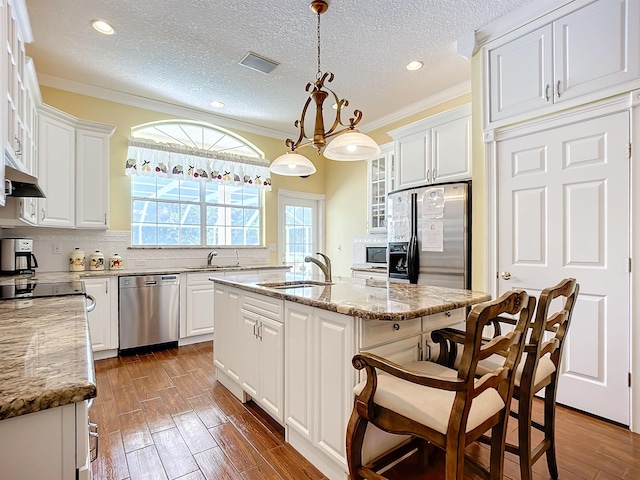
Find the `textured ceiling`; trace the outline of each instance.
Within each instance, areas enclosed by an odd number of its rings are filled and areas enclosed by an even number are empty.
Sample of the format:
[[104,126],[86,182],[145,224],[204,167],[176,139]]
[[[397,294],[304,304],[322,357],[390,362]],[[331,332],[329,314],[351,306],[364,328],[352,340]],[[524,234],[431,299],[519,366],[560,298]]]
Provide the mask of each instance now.
[[[316,76],[316,19],[306,0],[249,1],[195,0],[26,0],[35,42],[26,48],[40,77],[50,76],[207,111],[247,123],[295,135],[293,123],[299,116],[307,95],[304,86]],[[321,16],[322,70],[334,72],[336,78],[330,85],[339,96],[350,100],[349,115],[355,107],[363,111],[363,125],[379,120],[448,88],[470,80],[470,61],[456,54],[456,40],[531,1],[524,0],[331,0],[329,10]],[[279,62],[279,66],[268,76],[237,64],[250,51]],[[90,21],[99,17],[115,25],[116,35],[101,36],[92,29]],[[405,64],[414,59],[422,60],[426,67],[414,72],[406,71]],[[225,108],[214,111],[208,104],[213,100],[225,102]]]

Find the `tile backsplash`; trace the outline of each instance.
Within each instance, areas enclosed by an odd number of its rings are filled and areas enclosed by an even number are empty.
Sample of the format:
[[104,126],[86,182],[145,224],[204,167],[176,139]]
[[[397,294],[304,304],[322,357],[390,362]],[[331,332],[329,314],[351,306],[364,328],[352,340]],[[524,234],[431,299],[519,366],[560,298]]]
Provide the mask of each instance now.
[[[173,247],[161,248],[129,248],[131,235],[129,231],[95,231],[21,227],[1,230],[1,238],[33,238],[34,254],[38,260],[38,272],[69,271],[69,254],[77,247],[85,252],[88,261],[90,254],[98,250],[104,254],[107,264],[110,256],[117,253],[123,257],[125,269],[130,270],[159,267],[195,267],[205,265],[208,253],[213,250],[219,254],[213,258],[213,265],[236,265],[235,247],[201,247],[179,248]],[[237,248],[240,265],[262,265],[269,264],[269,253],[267,248],[241,247]],[[61,253],[54,253],[57,249]]]

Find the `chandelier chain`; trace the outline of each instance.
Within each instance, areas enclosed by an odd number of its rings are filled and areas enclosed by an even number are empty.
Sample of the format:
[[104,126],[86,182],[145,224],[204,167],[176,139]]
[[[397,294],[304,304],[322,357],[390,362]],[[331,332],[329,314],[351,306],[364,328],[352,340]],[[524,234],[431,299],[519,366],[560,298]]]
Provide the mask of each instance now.
[[321,68],[320,55],[321,51],[320,40],[320,18],[321,14],[319,10],[317,13],[317,75],[316,79],[320,79],[321,75]]

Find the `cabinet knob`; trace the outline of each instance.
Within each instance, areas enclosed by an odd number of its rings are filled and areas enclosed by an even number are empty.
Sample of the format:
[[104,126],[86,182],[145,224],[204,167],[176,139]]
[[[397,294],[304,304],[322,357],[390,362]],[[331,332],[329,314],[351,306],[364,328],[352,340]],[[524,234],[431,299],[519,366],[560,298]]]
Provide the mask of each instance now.
[[545,95],[546,101],[549,101],[550,99],[550,84],[547,84],[545,88]]
[[397,323],[396,322],[393,326],[393,328],[396,332],[397,331],[400,329],[400,325]]
[[559,80],[558,79],[556,86],[556,93],[558,98],[560,98],[561,95],[560,90],[561,81]]
[[505,280],[510,280],[511,276],[510,272],[502,272],[501,277]]

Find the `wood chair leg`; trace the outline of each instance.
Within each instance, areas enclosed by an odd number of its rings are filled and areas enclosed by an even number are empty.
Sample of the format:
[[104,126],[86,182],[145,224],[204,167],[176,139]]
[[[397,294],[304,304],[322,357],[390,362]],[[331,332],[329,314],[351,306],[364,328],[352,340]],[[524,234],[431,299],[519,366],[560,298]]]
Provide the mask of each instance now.
[[347,427],[346,446],[347,461],[351,480],[365,480],[358,472],[362,466],[362,448],[365,434],[368,423],[367,420],[359,416],[355,408],[354,408]]
[[492,480],[503,480],[504,458],[505,453],[506,431],[506,423],[507,419],[505,417],[505,420],[500,422],[492,428],[491,435],[490,467],[489,478]]
[[521,475],[521,480],[532,480],[532,437],[531,432],[532,410],[532,396],[527,394],[522,394],[518,403],[518,441],[519,459]]
[[555,417],[556,383],[555,381],[548,385],[545,390],[544,411],[544,432],[545,438],[549,443],[549,447],[546,452],[546,457],[549,473],[552,479],[557,480],[558,478],[558,470],[556,457],[555,438]]

